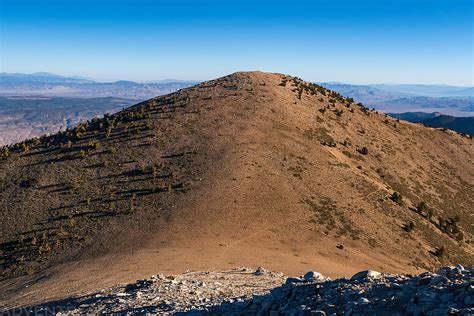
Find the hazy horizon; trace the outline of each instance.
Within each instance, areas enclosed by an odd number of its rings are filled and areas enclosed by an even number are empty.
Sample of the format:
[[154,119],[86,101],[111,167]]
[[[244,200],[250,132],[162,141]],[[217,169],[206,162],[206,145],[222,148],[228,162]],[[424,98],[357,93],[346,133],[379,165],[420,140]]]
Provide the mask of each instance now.
[[[144,84],[150,83],[173,82],[203,82],[209,80],[215,79],[218,77],[206,78],[201,80],[166,78],[159,78],[143,80],[133,80],[121,78],[114,78],[110,79],[96,78],[86,75],[82,75],[55,73],[47,71],[36,71],[28,73],[17,72],[0,72],[0,74],[6,74],[13,75],[17,74],[22,75],[35,75],[44,74],[60,76],[62,77],[80,79],[93,81],[99,83],[107,83],[121,81],[131,81]],[[316,81],[315,83],[339,84],[354,85],[369,85],[367,86],[376,85],[397,85],[401,86],[405,85],[440,86],[452,87],[467,88],[473,88],[474,84],[468,85],[456,85],[441,83],[399,82],[365,82],[358,83],[341,81]],[[246,71],[262,71],[260,70],[243,70]],[[296,74],[287,74],[290,75],[298,75]]]

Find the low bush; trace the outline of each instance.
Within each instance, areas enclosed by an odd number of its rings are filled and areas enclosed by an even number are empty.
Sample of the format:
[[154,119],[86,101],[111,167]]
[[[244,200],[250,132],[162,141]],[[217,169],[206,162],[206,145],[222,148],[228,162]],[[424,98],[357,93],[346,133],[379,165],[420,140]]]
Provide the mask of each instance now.
[[403,198],[401,194],[397,192],[395,192],[391,195],[390,199],[396,203],[400,205],[404,204],[403,203]]
[[363,148],[357,150],[360,154],[365,155],[367,155],[369,153],[368,148],[364,146],[365,147],[361,147]]

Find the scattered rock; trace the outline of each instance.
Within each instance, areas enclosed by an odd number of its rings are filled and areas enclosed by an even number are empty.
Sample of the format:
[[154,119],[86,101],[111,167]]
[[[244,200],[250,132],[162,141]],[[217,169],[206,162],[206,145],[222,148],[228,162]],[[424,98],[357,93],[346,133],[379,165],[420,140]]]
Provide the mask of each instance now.
[[[57,315],[96,314],[166,314],[183,313],[195,315],[316,315],[393,315],[470,315],[474,313],[474,267],[446,267],[439,270],[438,274],[426,272],[417,276],[384,274],[379,272],[368,270],[357,273],[350,280],[343,278],[332,280],[312,271],[305,274],[303,278],[285,278],[284,274],[271,272],[259,267],[256,271],[246,268],[239,268],[228,271],[212,272],[189,272],[174,276],[154,276],[148,280],[140,280],[133,284],[116,287],[88,295],[62,301],[61,312]],[[59,307],[51,303],[22,309],[20,313],[53,310]],[[6,314],[15,314],[16,311],[6,311]]]
[[293,284],[305,282],[305,280],[300,278],[296,278],[290,277],[286,279],[286,283],[284,284]]

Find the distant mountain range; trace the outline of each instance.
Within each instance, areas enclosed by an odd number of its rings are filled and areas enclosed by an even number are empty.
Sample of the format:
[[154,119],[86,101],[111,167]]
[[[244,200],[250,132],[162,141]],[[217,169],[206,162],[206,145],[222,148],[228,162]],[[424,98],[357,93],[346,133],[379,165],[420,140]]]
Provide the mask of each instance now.
[[418,112],[408,112],[406,113],[389,113],[390,116],[404,120],[416,123],[421,123],[427,126],[439,128],[446,128],[454,130],[462,133],[466,133],[474,136],[474,117],[455,117],[447,115],[437,112],[430,113]]
[[347,97],[350,97],[369,106],[385,112],[399,113],[406,112],[441,112],[444,114],[455,116],[474,116],[474,87],[459,87],[444,85],[418,85],[414,84],[390,85],[385,84],[365,85],[355,85],[340,83],[319,83],[325,87],[338,92]]
[[170,93],[182,88],[196,84],[198,82],[190,81],[166,80],[148,83],[139,83],[132,81],[98,82],[88,79],[77,77],[67,77],[49,73],[36,73],[32,74],[8,73],[0,73],[0,95],[6,96],[21,95],[37,95],[61,97],[71,97],[96,98],[105,97],[124,98],[137,100],[141,100],[151,98],[155,96]]
[[31,74],[15,73],[10,73],[2,72],[0,75],[0,84],[29,83],[94,83],[94,81],[85,78],[77,77],[67,77],[50,73],[44,72],[39,72]]
[[474,87],[462,87],[446,85],[434,85],[412,84],[397,84],[393,85],[383,84],[376,84],[371,86],[381,90],[394,92],[395,93],[401,94],[425,96],[434,97],[467,96],[474,97]]

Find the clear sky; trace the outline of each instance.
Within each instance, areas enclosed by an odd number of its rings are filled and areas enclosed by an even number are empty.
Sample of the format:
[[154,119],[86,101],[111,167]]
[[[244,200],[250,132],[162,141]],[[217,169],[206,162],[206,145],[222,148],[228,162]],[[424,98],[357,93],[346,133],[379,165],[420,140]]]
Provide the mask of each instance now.
[[356,0],[269,1],[223,0],[218,1],[140,0],[1,0],[1,24],[0,71],[29,73],[43,71],[66,75],[76,75],[99,79],[124,79],[141,81],[167,78],[199,80],[209,79],[240,70],[258,70],[288,73],[313,81],[334,81],[358,83],[441,83],[459,85],[473,85],[473,35],[474,21],[472,0]]

